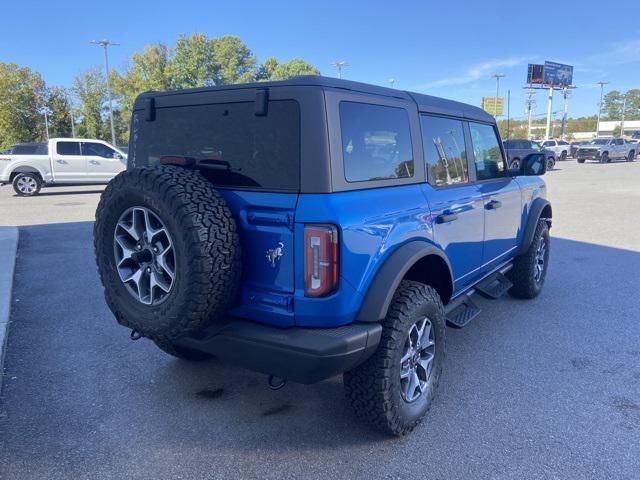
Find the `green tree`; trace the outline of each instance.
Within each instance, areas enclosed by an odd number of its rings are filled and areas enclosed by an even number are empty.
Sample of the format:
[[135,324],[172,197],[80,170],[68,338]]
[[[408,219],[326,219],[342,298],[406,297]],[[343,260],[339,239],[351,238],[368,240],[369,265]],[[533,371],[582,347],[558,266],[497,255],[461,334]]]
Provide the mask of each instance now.
[[80,137],[110,139],[110,136],[103,136],[103,125],[105,109],[106,95],[106,82],[104,76],[99,69],[96,68],[85,71],[74,79],[73,91],[80,104],[79,111],[80,117],[78,127],[78,133]]
[[45,84],[40,75],[26,67],[20,67],[14,63],[6,63],[0,62],[0,149],[4,149],[14,143],[29,141],[43,140],[45,136],[43,110],[46,100]]
[[182,35],[177,39],[173,54],[168,62],[169,87],[175,89],[198,87],[215,85],[219,76],[220,66],[215,62],[214,47],[214,42],[202,33],[194,33],[189,36]]
[[236,36],[227,35],[218,38],[212,39],[214,64],[218,70],[216,75],[214,85],[220,85],[238,83],[249,82],[255,79],[256,69],[256,58],[248,47],[244,44],[240,38]]
[[626,95],[625,118],[636,120],[640,120],[640,89],[631,89],[627,91]]
[[275,70],[278,66],[278,60],[274,57],[268,57],[263,64],[258,67],[255,78],[258,81],[266,81],[272,79]]
[[298,58],[295,58],[287,62],[279,64],[274,68],[270,78],[273,80],[284,80],[294,76],[305,75],[320,75],[320,71],[312,65]]
[[71,137],[72,132],[71,123],[71,108],[69,98],[69,94],[63,87],[53,87],[48,90],[46,105],[48,115],[49,129],[50,137]]
[[603,101],[602,110],[604,114],[603,116],[611,120],[619,119],[621,116],[623,101],[623,96],[620,92],[616,90],[612,90],[605,95]]

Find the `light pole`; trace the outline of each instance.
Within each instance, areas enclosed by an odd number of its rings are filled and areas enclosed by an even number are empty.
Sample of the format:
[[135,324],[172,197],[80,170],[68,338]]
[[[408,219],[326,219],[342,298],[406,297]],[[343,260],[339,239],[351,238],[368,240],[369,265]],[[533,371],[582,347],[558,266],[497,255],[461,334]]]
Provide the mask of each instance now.
[[105,67],[106,73],[106,77],[107,93],[109,110],[111,133],[112,141],[112,145],[116,145],[115,129],[114,124],[111,90],[110,85],[109,73],[108,52],[108,46],[117,46],[121,44],[119,44],[106,39],[100,40],[94,40],[89,43],[99,45],[104,48]]
[[620,137],[624,139],[624,130],[625,112],[626,108],[627,92],[623,96],[623,102],[621,114],[621,124]]
[[599,132],[601,115],[603,100],[603,91],[604,85],[608,84],[610,82],[601,81],[596,83],[601,87],[601,89],[599,106],[597,119],[596,138],[599,136]]
[[494,106],[494,117],[497,117],[498,107],[499,88],[500,78],[506,77],[505,76],[505,74],[495,74],[491,76],[496,79],[496,94]]
[[388,81],[392,89],[393,87],[394,89],[394,87],[396,80],[394,78],[390,78]]
[[330,64],[334,67],[337,68],[338,72],[338,78],[342,80],[342,68],[349,66],[349,64],[345,61],[335,61]]

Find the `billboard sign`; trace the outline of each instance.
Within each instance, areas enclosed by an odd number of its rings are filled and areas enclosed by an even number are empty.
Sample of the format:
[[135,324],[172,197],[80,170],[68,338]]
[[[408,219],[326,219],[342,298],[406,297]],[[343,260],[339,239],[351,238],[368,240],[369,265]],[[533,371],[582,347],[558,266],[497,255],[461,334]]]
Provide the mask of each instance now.
[[490,96],[488,97],[482,97],[482,109],[488,113],[492,115],[497,116],[503,115],[504,111],[504,97],[497,97],[497,105],[495,96]]
[[527,84],[544,84],[544,65],[538,64],[528,64]]
[[564,87],[572,85],[573,66],[566,65],[553,62],[545,61],[544,70],[544,84],[548,86],[559,87]]

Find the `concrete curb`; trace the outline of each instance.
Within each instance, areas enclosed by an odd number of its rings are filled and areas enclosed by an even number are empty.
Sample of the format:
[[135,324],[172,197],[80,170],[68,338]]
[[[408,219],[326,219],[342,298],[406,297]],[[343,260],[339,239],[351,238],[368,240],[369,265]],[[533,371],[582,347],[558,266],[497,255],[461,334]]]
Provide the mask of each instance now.
[[11,310],[12,288],[19,234],[17,227],[0,227],[0,391],[1,391],[4,374],[3,364]]

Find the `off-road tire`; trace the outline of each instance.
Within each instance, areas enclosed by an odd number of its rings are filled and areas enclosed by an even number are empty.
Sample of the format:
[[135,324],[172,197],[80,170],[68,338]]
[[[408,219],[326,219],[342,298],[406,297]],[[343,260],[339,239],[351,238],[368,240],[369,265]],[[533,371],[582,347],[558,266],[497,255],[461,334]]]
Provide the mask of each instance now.
[[[109,184],[102,195],[96,213],[94,228],[94,246],[99,273],[104,289],[106,302],[120,324],[160,343],[168,342],[193,333],[223,318],[225,311],[235,298],[240,278],[240,246],[235,222],[223,198],[199,172],[175,166],[158,166],[129,169],[117,175]],[[132,295],[120,278],[115,263],[114,230],[122,213],[136,205],[150,210],[163,222],[172,239],[175,258],[175,279],[170,291],[161,303],[154,305],[144,304]]]
[[196,362],[207,360],[213,358],[213,355],[205,352],[176,345],[174,342],[154,340],[154,342],[159,349],[168,354],[179,359]]
[[[13,178],[12,183],[13,188],[16,194],[20,196],[33,196],[37,195],[40,191],[42,187],[43,183],[42,179],[38,173],[32,172],[22,172],[24,173],[19,173]],[[29,192],[21,191],[18,185],[19,182],[26,179],[32,180],[35,184],[35,189]]]
[[[441,375],[445,353],[445,314],[443,304],[436,290],[429,286],[418,282],[404,280],[395,293],[383,324],[381,341],[375,353],[361,365],[343,375],[346,395],[357,417],[391,435],[398,436],[407,434],[419,424],[431,405]],[[425,317],[430,319],[435,336],[435,348],[434,363],[427,390],[411,403],[406,402],[402,397],[400,389],[400,361],[403,349],[409,330],[414,323]]]
[[[538,222],[534,236],[530,246],[526,252],[515,257],[513,268],[506,275],[513,284],[509,290],[509,294],[516,298],[531,299],[539,295],[544,283],[547,274],[550,249],[549,227],[547,221],[541,219]],[[537,261],[536,254],[542,238],[546,243],[544,263],[544,269],[540,280],[536,281],[534,272]]]

